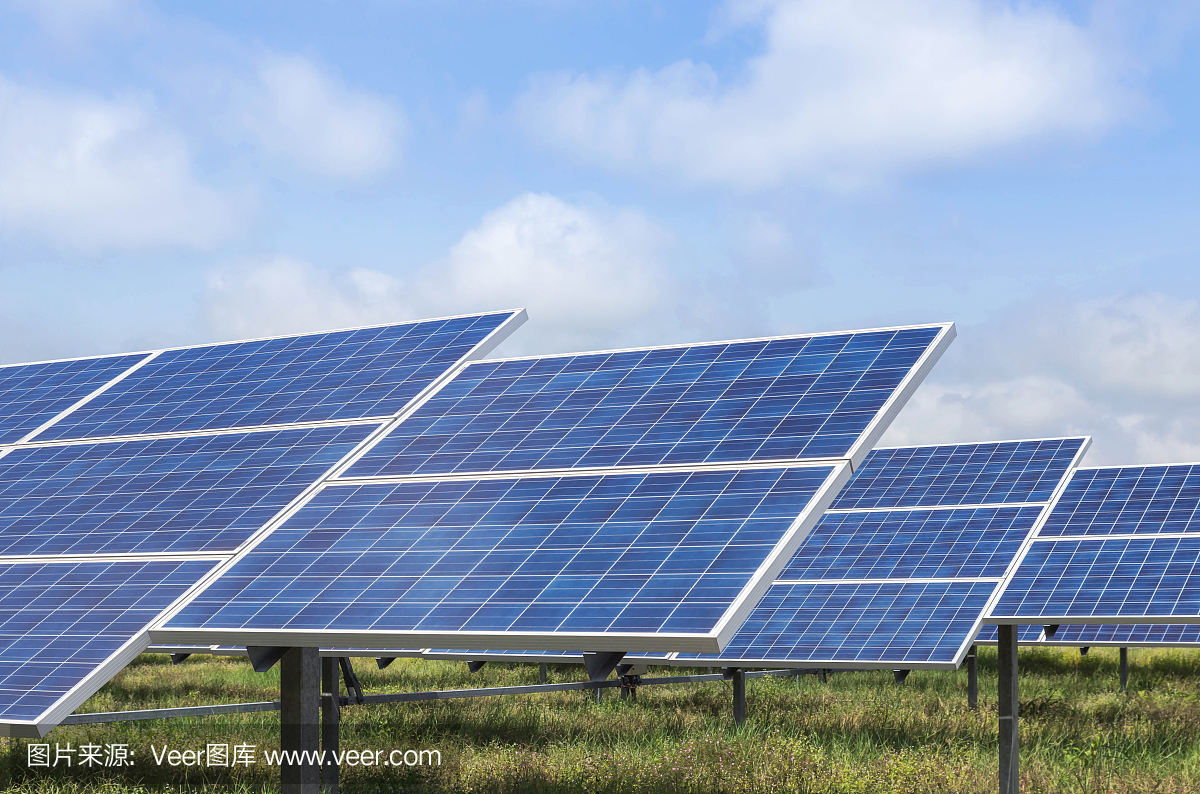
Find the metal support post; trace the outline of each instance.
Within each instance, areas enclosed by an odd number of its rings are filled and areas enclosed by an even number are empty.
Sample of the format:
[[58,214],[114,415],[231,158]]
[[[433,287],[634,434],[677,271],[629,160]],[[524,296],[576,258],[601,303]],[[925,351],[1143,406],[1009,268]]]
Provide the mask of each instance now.
[[746,678],[744,669],[739,667],[723,668],[722,673],[727,680],[732,680],[733,686],[733,708],[735,725],[740,726],[745,722],[747,710],[746,699]]
[[999,794],[1019,794],[1018,684],[1018,647],[1016,633],[1017,626],[1011,625],[998,625],[999,752]]
[[1082,657],[1087,655],[1090,648],[1090,646],[1079,647],[1080,656]]
[[322,794],[337,794],[339,785],[339,767],[335,756],[339,751],[340,696],[339,658],[333,657],[322,657],[321,662],[322,667],[321,696],[322,711],[321,716],[321,749],[324,753],[325,762],[321,770],[321,786]]
[[968,708],[971,710],[976,710],[978,706],[978,676],[977,645],[972,645],[968,653],[966,658],[968,677]]
[[296,762],[281,765],[281,785],[283,794],[319,794],[319,769],[316,761],[319,749],[319,715],[321,667],[319,648],[290,648],[281,657],[281,751],[298,754],[291,759]]
[[547,683],[548,673],[548,664],[543,662],[544,663],[540,663],[539,670],[539,683],[543,684]]
[[817,678],[819,683],[823,684],[827,683],[827,674],[826,669],[819,669],[817,672]]
[[1126,692],[1128,683],[1129,674],[1128,647],[1120,647],[1119,652],[1120,684],[1120,688],[1122,692]]

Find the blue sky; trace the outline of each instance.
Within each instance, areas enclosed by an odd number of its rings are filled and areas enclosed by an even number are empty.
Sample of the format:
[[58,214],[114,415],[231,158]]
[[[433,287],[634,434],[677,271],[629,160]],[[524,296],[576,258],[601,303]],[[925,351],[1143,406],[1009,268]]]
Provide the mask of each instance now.
[[954,320],[960,337],[894,426],[886,443],[970,441],[1067,433],[1093,434],[1093,463],[1200,461],[1200,200],[1198,11],[1189,2],[1004,2],[1000,0],[727,0],[710,3],[576,0],[204,3],[153,4],[134,0],[23,0],[0,5],[0,360],[13,362],[363,324],[523,305],[532,317],[504,352],[531,353]]

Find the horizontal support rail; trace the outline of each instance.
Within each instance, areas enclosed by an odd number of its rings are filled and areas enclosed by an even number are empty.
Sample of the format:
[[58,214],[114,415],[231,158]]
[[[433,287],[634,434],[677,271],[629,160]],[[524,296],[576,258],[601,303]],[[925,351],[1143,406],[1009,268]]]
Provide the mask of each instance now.
[[255,702],[188,707],[75,714],[66,717],[59,725],[70,725],[104,723],[197,716],[208,716],[225,714],[276,711],[280,709],[280,700]]
[[[367,695],[361,700],[361,705],[526,694],[622,687],[625,683],[621,678],[597,682],[571,682],[531,685]],[[256,702],[173,708],[73,714],[64,719],[59,725],[91,724],[257,712],[276,711],[280,709],[280,700]],[[641,678],[638,686],[719,681],[725,680],[723,674],[702,674],[698,675]],[[817,669],[783,669],[746,672],[746,678],[816,674]],[[340,697],[341,706],[359,705],[357,698]]]

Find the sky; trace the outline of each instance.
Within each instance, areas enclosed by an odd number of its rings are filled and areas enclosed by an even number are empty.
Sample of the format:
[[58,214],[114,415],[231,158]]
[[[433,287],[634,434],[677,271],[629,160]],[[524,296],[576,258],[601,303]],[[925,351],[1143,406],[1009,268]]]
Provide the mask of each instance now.
[[1093,435],[1089,464],[1200,461],[1200,35],[1200,10],[1193,1],[745,0],[658,2],[647,0],[402,0],[164,3],[129,0],[15,0],[0,3],[0,363],[43,360],[523,307],[531,318],[497,353],[517,355],[954,321],[959,336],[884,437],[882,444],[962,442],[1075,434]]

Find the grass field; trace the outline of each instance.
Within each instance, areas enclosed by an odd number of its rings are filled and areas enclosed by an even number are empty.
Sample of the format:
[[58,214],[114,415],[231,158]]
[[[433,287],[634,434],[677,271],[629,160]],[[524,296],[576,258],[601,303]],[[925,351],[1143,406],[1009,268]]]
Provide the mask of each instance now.
[[[748,681],[749,721],[739,729],[732,722],[730,683],[712,683],[643,687],[636,702],[622,701],[610,689],[603,704],[595,704],[589,691],[344,708],[342,749],[441,751],[441,766],[342,767],[343,791],[500,792],[897,792],[987,792],[996,790],[996,670],[994,649],[980,648],[980,710],[966,709],[966,672],[914,672],[899,686],[888,672],[836,673],[823,685],[812,676]],[[1200,651],[1133,649],[1129,694],[1118,692],[1116,649],[1094,649],[1082,659],[1074,648],[1021,650],[1022,792],[1200,792]],[[8,740],[0,775],[5,792],[91,792],[277,791],[279,770],[261,763],[263,751],[278,747],[278,712],[59,728],[42,741],[76,750],[73,767],[28,768],[26,740]],[[277,699],[278,669],[259,675],[243,659],[195,657],[176,667],[164,656],[144,655],[87,702],[82,712]],[[383,672],[366,658],[354,665],[367,693],[537,683],[537,666],[490,664],[472,676],[464,663],[398,660]],[[259,764],[229,768],[157,766],[150,749],[204,750],[207,744],[255,745]],[[133,763],[122,768],[79,767],[79,747],[128,744]],[[551,681],[583,680],[579,667],[551,665]]]

